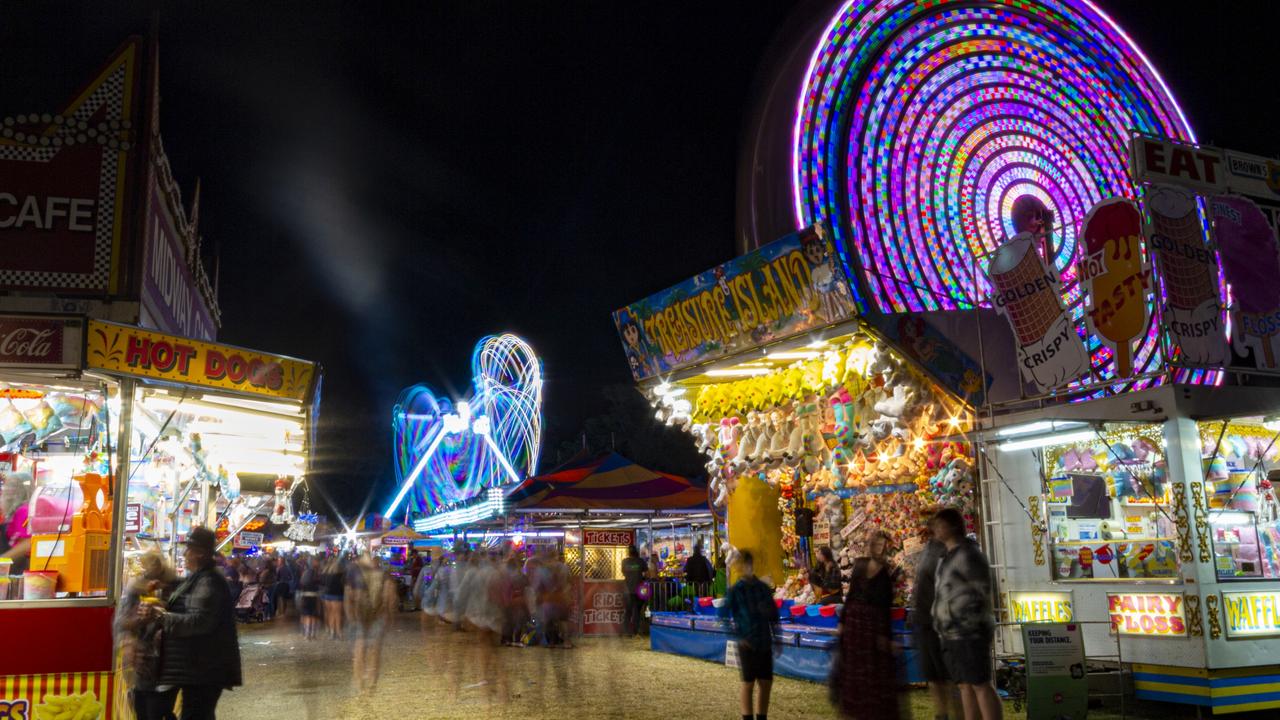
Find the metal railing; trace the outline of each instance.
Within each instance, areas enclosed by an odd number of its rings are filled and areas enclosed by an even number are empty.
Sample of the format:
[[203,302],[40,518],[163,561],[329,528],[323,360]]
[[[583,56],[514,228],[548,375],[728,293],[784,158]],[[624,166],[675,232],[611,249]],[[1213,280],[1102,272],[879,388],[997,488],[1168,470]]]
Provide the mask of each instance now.
[[724,595],[724,589],[715,582],[691,583],[675,578],[661,578],[648,580],[651,592],[648,606],[651,612],[669,612],[692,611],[697,597],[716,597]]

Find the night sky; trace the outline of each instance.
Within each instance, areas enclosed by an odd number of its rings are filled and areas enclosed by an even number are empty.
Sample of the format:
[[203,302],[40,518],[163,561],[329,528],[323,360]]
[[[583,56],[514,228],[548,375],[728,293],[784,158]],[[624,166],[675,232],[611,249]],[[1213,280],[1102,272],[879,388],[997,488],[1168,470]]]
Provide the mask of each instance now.
[[[603,411],[602,386],[631,382],[609,312],[733,256],[738,147],[761,62],[793,3],[479,2],[397,4],[236,2],[167,4],[161,14],[161,135],[187,203],[198,175],[203,181],[200,229],[221,256],[222,341],[320,361],[326,374],[316,479],[348,514],[372,492],[379,505],[391,491],[389,409],[401,387],[424,381],[441,394],[466,393],[471,347],[485,334],[509,330],[526,337],[545,360],[547,453],[578,433],[585,417]],[[1260,154],[1280,156],[1280,96],[1274,79],[1277,9],[1270,3],[1113,2],[1101,2],[1162,72],[1203,142]],[[129,34],[147,30],[150,14],[141,3],[17,3],[0,3],[0,115],[55,110]]]

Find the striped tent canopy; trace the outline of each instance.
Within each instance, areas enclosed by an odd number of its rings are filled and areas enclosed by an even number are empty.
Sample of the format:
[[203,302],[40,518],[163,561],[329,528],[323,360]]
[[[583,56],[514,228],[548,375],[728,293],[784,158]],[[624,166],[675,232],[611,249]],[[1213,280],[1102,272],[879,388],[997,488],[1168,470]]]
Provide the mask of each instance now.
[[508,493],[507,504],[516,510],[691,511],[708,511],[706,487],[677,475],[649,470],[614,452],[569,463],[548,474],[527,479]]

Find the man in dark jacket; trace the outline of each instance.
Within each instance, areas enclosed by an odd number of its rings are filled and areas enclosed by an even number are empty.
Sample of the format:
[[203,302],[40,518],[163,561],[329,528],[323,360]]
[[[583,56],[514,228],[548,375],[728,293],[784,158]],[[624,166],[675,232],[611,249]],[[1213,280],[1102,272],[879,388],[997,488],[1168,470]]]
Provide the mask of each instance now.
[[222,691],[242,684],[241,663],[232,601],[226,581],[216,569],[214,561],[216,538],[212,530],[197,526],[188,535],[184,556],[187,575],[170,596],[166,610],[161,613],[163,649],[159,686],[168,689],[172,700],[180,689],[182,696],[181,720],[214,720],[217,703]]
[[[703,545],[699,542],[694,545],[693,553],[685,563],[685,579],[688,583],[701,584],[710,584],[715,578],[715,572],[710,562],[703,554]],[[697,591],[710,594],[710,587],[704,589],[698,587]]]
[[995,625],[993,608],[990,566],[976,542],[967,537],[964,518],[955,508],[944,508],[935,515],[931,527],[945,547],[945,552],[936,569],[932,610],[933,625],[940,639],[943,663],[950,678],[959,688],[965,717],[998,720],[1002,717],[1002,704],[992,684],[992,650]]

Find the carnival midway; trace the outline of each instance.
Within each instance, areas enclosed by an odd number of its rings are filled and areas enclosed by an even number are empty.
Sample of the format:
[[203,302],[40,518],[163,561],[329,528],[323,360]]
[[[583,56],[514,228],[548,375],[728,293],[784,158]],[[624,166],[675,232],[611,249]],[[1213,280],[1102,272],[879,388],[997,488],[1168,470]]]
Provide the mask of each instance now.
[[[159,43],[130,36],[63,106],[14,111],[0,119],[0,629],[0,719],[71,720],[221,716],[628,717],[774,717],[1133,718],[1280,713],[1280,291],[1280,160],[1201,143],[1174,91],[1177,86],[1100,5],[1087,0],[811,2],[793,14],[763,70],[739,161],[737,257],[678,270],[687,279],[598,313],[622,345],[613,361],[653,420],[700,453],[701,470],[683,475],[609,447],[557,453],[546,442],[557,374],[530,338],[498,326],[476,332],[466,385],[412,384],[377,415],[389,424],[393,490],[344,513],[317,486],[323,370],[319,362],[227,344],[217,278],[199,222],[199,187],[185,199],[161,140]],[[429,357],[431,372],[464,377],[466,357]],[[283,668],[309,679],[293,691],[275,676]]]

